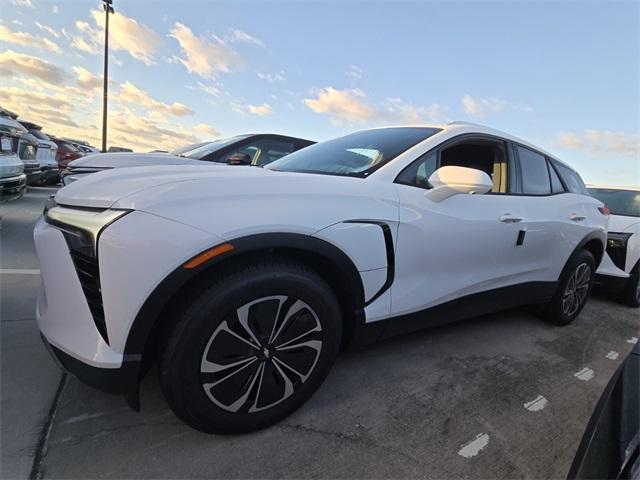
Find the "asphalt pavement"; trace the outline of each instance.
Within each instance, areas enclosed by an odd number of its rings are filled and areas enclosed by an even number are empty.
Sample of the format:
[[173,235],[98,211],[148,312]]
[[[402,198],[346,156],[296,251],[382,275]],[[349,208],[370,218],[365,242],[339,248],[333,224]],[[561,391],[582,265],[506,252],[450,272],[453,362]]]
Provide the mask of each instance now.
[[341,355],[324,385],[303,407],[277,425],[259,432],[237,436],[204,435],[183,425],[168,408],[160,392],[156,373],[153,369],[141,385],[141,414],[129,410],[123,399],[93,390],[69,376],[65,381],[42,346],[33,317],[39,278],[30,232],[50,190],[33,188],[23,200],[0,206],[1,232],[1,421],[2,478],[25,478],[30,475],[46,478],[439,478],[565,478],[591,413],[608,380],[637,341],[640,324],[639,311],[617,304],[601,294],[594,294],[578,320],[565,328],[548,325],[526,308],[472,319],[398,338]]

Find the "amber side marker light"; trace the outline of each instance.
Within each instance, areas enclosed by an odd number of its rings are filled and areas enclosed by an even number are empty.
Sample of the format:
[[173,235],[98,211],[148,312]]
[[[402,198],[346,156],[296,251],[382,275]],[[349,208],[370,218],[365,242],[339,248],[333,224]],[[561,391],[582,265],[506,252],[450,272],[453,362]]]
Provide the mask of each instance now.
[[215,257],[225,253],[234,249],[233,245],[229,243],[225,243],[212,248],[201,253],[184,264],[183,263],[183,268],[188,269],[192,269],[197,267],[203,263]]

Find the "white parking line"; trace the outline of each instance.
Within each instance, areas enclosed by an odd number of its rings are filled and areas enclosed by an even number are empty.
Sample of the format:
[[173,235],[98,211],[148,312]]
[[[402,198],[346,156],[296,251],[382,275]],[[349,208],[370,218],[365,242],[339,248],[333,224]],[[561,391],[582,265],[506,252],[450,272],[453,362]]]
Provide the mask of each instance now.
[[544,409],[548,403],[548,401],[544,396],[540,395],[531,401],[524,404],[524,406],[527,410],[532,411],[538,411]]
[[636,344],[638,342],[638,338],[634,336],[629,339],[626,340],[626,342],[632,344]]
[[38,269],[0,269],[0,274],[7,274],[28,275],[40,275],[40,270]]
[[483,449],[488,445],[490,436],[486,433],[482,433],[477,435],[475,439],[463,447],[459,450],[458,454],[466,458],[470,458],[475,456]]
[[609,351],[606,356],[606,358],[611,360],[615,360],[619,357],[619,353],[615,351]]
[[592,379],[594,376],[594,372],[592,369],[585,367],[579,371],[574,374],[575,377],[579,379],[584,381],[588,381]]

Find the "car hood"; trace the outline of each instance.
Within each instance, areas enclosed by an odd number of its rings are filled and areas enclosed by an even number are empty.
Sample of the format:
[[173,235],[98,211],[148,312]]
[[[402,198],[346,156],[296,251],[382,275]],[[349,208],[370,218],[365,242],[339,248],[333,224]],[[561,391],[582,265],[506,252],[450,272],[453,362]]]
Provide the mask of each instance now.
[[[138,208],[130,202],[123,202],[119,205],[114,204],[120,200],[158,186],[177,184],[188,182],[204,182],[221,178],[216,172],[223,171],[234,171],[248,177],[263,175],[265,171],[259,168],[253,167],[230,166],[225,164],[213,164],[209,162],[197,161],[199,165],[194,166],[191,160],[168,156],[170,161],[174,159],[186,161],[173,165],[154,164],[150,167],[111,168],[83,177],[81,181],[71,183],[58,191],[55,198],[58,203],[73,206],[99,208],[108,208],[113,206],[120,208]],[[175,186],[173,190],[180,189],[180,186]]]
[[24,169],[24,165],[22,161],[14,154],[0,154],[0,178],[10,177],[18,175],[22,173]]
[[625,232],[636,233],[640,232],[640,218],[636,217],[629,216],[615,215],[611,214],[609,220],[608,231],[613,232]]
[[69,167],[73,169],[80,168],[103,169],[157,165],[187,165],[196,163],[210,163],[171,155],[164,153],[139,153],[115,152],[113,153],[99,153],[87,156],[73,161],[69,163]]

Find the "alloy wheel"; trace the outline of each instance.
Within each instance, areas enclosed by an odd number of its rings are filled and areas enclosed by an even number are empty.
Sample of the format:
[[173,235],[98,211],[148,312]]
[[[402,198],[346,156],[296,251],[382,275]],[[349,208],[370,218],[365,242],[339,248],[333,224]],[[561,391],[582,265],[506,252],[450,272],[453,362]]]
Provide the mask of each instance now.
[[232,413],[252,413],[270,408],[286,400],[309,378],[317,363],[323,345],[323,331],[317,315],[309,305],[301,300],[290,296],[269,296],[252,301],[238,308],[221,322],[210,337],[202,355],[200,369],[200,381],[208,398],[219,407]]
[[586,263],[580,263],[572,274],[567,283],[564,293],[562,303],[562,309],[564,314],[569,317],[575,314],[583,304],[587,296],[591,280],[591,267]]

